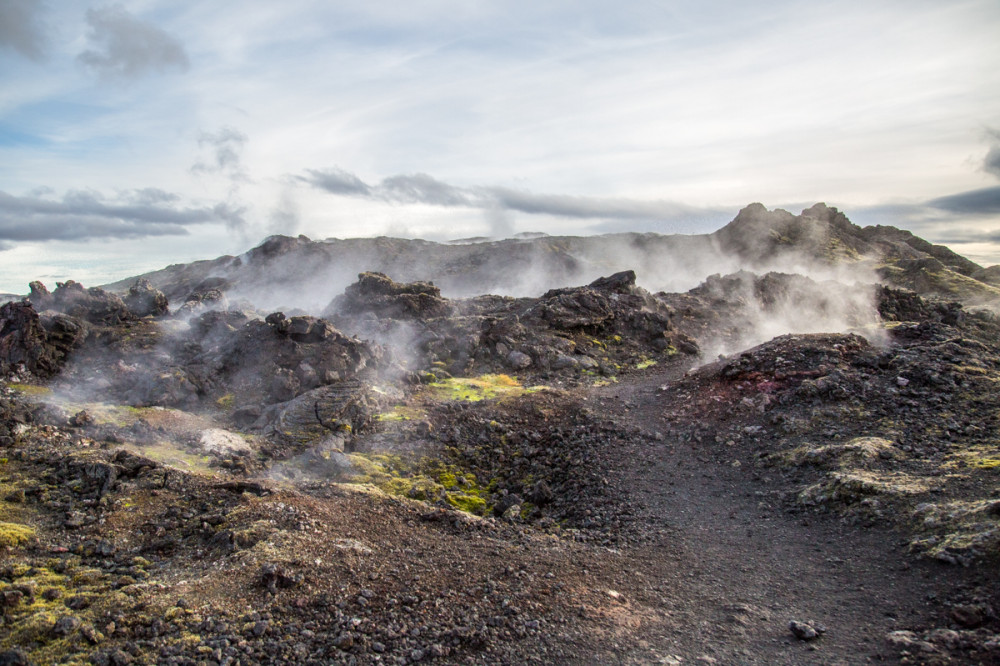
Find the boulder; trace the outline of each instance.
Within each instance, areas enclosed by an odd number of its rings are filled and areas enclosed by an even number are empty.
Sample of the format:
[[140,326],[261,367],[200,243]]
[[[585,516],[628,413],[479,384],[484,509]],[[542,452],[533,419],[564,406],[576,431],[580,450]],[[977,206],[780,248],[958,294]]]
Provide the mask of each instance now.
[[139,279],[131,286],[123,301],[128,308],[136,317],[157,316],[168,314],[169,310],[167,297],[161,291],[157,289],[146,279]]
[[441,297],[440,289],[429,282],[398,283],[382,273],[372,272],[359,273],[358,282],[347,287],[344,294],[335,298],[328,308],[328,312],[344,314],[357,314],[369,312],[381,318],[408,319],[426,319],[447,316],[452,312],[452,308],[446,299]]
[[73,317],[55,313],[40,317],[29,301],[7,302],[0,307],[0,373],[5,375],[22,368],[40,377],[49,377],[59,372],[66,360],[68,354],[82,342],[87,333],[85,326]]

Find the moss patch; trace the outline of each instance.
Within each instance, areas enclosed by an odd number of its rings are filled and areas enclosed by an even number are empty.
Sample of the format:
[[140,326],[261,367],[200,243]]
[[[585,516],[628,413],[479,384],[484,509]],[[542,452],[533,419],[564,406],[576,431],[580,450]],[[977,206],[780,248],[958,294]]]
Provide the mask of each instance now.
[[347,483],[373,485],[388,494],[407,497],[423,501],[443,502],[454,508],[477,515],[484,515],[488,507],[485,498],[489,492],[479,486],[475,475],[464,471],[455,466],[433,458],[423,457],[418,460],[409,460],[397,454],[371,454],[356,453],[347,455],[357,472]]
[[21,383],[11,383],[7,385],[12,389],[24,395],[38,397],[51,395],[54,392],[50,388],[38,385]]
[[0,522],[0,549],[12,548],[17,547],[26,543],[34,536],[35,530],[28,526],[15,523],[4,522]]
[[488,374],[473,378],[452,378],[442,381],[429,384],[428,391],[433,399],[437,401],[466,401],[473,402],[490,399],[515,396],[540,389],[540,387],[525,388],[517,379],[505,374]]

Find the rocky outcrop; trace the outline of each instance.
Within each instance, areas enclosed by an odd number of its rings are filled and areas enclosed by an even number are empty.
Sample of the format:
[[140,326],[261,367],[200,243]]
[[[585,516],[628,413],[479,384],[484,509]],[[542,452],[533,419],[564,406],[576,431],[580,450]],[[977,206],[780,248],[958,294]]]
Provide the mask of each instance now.
[[372,272],[360,273],[357,282],[347,287],[344,294],[336,298],[328,307],[328,311],[341,314],[352,315],[371,313],[380,318],[405,319],[425,319],[446,316],[451,313],[452,309],[447,300],[441,297],[440,289],[429,282],[398,283],[382,273]]
[[123,301],[128,308],[136,317],[157,316],[168,314],[169,310],[168,298],[161,291],[157,289],[146,279],[139,279],[131,286]]
[[135,315],[129,309],[121,298],[116,295],[98,287],[85,288],[80,283],[70,280],[64,283],[57,283],[57,288],[50,294],[41,282],[31,282],[29,299],[38,311],[54,310],[94,324],[113,326],[134,319]]
[[85,326],[73,317],[55,313],[40,316],[29,301],[7,302],[0,307],[0,374],[7,375],[22,369],[43,378],[55,375],[63,366],[69,353],[83,341],[87,333]]

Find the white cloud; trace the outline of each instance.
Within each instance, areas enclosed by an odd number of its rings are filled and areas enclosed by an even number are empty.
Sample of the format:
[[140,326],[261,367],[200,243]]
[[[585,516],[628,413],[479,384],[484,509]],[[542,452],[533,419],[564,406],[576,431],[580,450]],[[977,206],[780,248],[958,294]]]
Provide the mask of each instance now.
[[[994,47],[1000,26],[1000,6],[992,0],[799,3],[793,1],[674,3],[537,2],[518,7],[453,0],[416,0],[406,3],[331,3],[314,0],[215,2],[136,0],[83,13],[77,2],[49,0],[45,23],[36,21],[28,43],[47,48],[44,63],[33,62],[7,40],[9,85],[0,101],[0,190],[14,193],[35,189],[129,191],[155,187],[181,198],[172,204],[210,212],[218,203],[243,222],[239,243],[251,244],[259,234],[286,227],[314,235],[359,235],[403,229],[445,237],[524,230],[593,231],[670,219],[688,231],[704,231],[752,200],[774,205],[824,200],[852,213],[895,201],[917,204],[995,185],[982,129],[1000,123],[1000,52]],[[335,163],[347,171],[313,171],[337,197],[289,184],[287,176]],[[77,55],[102,78],[128,82],[128,86],[100,86],[80,74]],[[223,249],[217,236],[194,247],[207,255]],[[10,0],[34,18],[41,16],[38,2]],[[150,76],[183,70],[186,76]]]

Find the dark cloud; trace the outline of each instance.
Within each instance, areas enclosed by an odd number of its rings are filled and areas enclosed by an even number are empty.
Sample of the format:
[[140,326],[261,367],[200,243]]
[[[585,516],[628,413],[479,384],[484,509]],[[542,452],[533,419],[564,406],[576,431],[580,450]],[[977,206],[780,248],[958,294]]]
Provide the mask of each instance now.
[[163,72],[170,69],[185,71],[189,68],[189,59],[183,47],[178,41],[156,26],[137,19],[118,4],[87,10],[86,18],[91,29],[88,37],[97,48],[79,53],[78,60],[103,78],[125,80],[137,78],[151,72]]
[[[210,208],[176,207],[177,197],[158,190],[141,190],[128,193],[114,200],[107,200],[98,193],[90,191],[71,191],[58,200],[29,196],[19,197],[0,191],[0,244],[11,241],[81,240],[101,238],[121,239],[188,234],[187,226],[212,223],[243,224],[242,211],[220,204]],[[149,192],[158,192],[158,201],[149,202]]]
[[306,183],[330,193],[339,195],[372,196],[371,188],[355,175],[337,168],[322,170],[307,169],[307,176],[299,176],[294,179]]
[[959,193],[933,199],[927,202],[928,206],[953,213],[971,215],[985,215],[1000,214],[1000,186],[996,186]]
[[391,203],[415,203],[447,207],[464,207],[481,209],[485,212],[490,226],[498,231],[513,228],[508,213],[517,212],[583,219],[665,220],[704,215],[706,211],[667,201],[643,201],[615,198],[580,197],[563,195],[541,194],[501,187],[458,187],[435,179],[427,174],[399,175],[386,178],[376,185],[369,185],[353,174],[338,168],[324,170],[308,170],[306,176],[298,176],[297,180],[334,194],[379,200]]
[[482,194],[455,187],[437,180],[426,174],[419,173],[412,175],[398,175],[384,179],[378,189],[382,198],[401,203],[417,203],[448,207],[463,206],[480,207],[484,205]]
[[942,236],[935,237],[934,242],[946,245],[968,243],[1000,243],[1000,229],[994,229],[990,230],[974,230],[954,231]]
[[29,59],[38,61],[44,59],[47,42],[44,32],[42,17],[45,7],[41,0],[0,0],[0,46],[11,49]]

